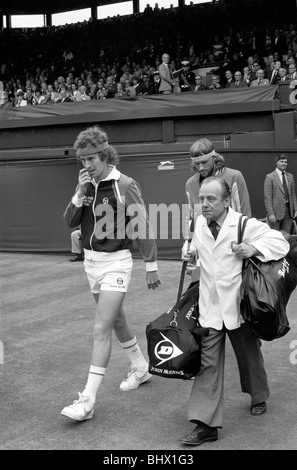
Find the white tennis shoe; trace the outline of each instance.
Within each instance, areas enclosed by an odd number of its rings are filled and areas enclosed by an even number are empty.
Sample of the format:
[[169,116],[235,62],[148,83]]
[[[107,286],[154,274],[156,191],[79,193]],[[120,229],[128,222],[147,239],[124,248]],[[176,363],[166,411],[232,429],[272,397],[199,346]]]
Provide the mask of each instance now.
[[93,417],[95,403],[94,399],[88,396],[84,396],[78,391],[79,399],[74,401],[72,405],[67,406],[62,409],[61,414],[70,418],[74,420],[81,421],[89,419]]
[[143,383],[150,379],[152,375],[148,372],[148,364],[145,370],[138,370],[138,369],[132,366],[130,371],[126,379],[124,379],[120,385],[120,390],[124,391],[128,391],[136,389]]

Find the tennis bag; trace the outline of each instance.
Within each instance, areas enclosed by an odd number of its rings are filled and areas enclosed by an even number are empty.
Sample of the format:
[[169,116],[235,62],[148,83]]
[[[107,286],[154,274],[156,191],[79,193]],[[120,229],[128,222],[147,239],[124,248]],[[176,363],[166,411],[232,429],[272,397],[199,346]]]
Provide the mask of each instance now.
[[291,294],[295,288],[297,283],[297,243],[293,236],[288,236],[287,238],[290,245],[290,251],[284,258],[267,262],[263,262],[255,257],[244,259],[241,292],[241,301],[240,305],[242,318],[250,327],[254,335],[263,340],[270,341],[282,337],[287,334],[290,329],[289,322],[286,313],[286,306],[289,300]]
[[208,329],[200,327],[198,321],[198,313],[199,281],[190,284],[187,290],[180,296],[175,305],[171,307],[164,313],[155,320],[149,323],[146,328],[147,347],[149,362],[149,372],[154,375],[169,378],[174,378],[186,380],[194,378],[200,369],[201,361],[201,338],[208,334]]

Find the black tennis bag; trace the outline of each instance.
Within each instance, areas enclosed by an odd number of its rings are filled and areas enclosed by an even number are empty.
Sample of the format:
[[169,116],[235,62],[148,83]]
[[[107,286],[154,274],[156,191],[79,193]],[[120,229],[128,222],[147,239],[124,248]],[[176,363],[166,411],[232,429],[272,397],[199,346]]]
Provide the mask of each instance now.
[[171,307],[164,313],[155,320],[149,323],[146,328],[147,346],[149,361],[149,373],[162,377],[182,379],[184,380],[193,379],[200,369],[201,361],[201,338],[208,334],[208,329],[200,327],[198,321],[198,312],[199,282],[195,282],[190,284],[188,288],[178,299],[175,305]]
[[286,307],[290,297],[297,284],[297,243],[295,237],[289,236],[287,238],[290,245],[290,251],[283,259],[266,262],[262,262],[258,259],[254,257],[248,259],[244,261],[241,291],[241,301],[240,305],[242,318],[250,327],[253,334],[263,340],[270,341],[282,337],[287,334],[290,329],[289,322],[286,313]]

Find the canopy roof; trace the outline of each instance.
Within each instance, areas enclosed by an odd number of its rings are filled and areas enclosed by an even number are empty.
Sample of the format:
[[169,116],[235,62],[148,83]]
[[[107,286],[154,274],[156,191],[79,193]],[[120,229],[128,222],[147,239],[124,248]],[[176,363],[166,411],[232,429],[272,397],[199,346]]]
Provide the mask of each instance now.
[[[2,14],[10,14],[14,15],[25,14],[52,14],[76,10],[86,8],[91,8],[92,4],[96,6],[115,3],[119,3],[119,0],[1,0],[0,7],[0,11],[2,11]],[[120,0],[123,1],[129,1],[127,0]]]

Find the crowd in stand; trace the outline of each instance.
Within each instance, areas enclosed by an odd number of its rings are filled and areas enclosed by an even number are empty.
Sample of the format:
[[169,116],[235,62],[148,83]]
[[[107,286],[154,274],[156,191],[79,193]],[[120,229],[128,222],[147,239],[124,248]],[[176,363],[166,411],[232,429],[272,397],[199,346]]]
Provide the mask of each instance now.
[[[245,25],[238,25],[238,30],[231,26],[224,10],[192,5],[182,8],[159,9],[157,3],[154,9],[149,7],[141,14],[98,20],[57,27],[29,29],[3,30],[1,34],[2,49],[0,79],[3,83],[2,104],[3,108],[118,98],[127,99],[159,93],[160,76],[159,71],[163,53],[170,54],[169,66],[175,77],[174,93],[190,92],[261,85],[278,84],[282,81],[297,80],[296,68],[297,52],[297,24],[260,24],[251,28],[247,20]],[[206,85],[202,71],[206,68],[213,71],[212,82]]]

